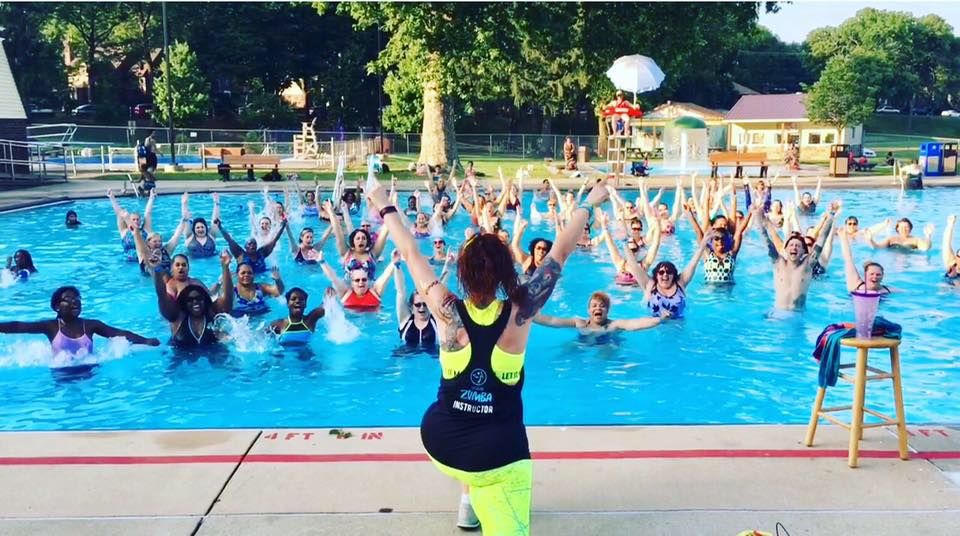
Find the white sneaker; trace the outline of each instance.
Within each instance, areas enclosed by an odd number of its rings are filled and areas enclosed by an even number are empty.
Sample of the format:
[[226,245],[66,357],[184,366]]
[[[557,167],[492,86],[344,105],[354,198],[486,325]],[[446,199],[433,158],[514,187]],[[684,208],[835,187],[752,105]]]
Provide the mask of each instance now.
[[458,516],[457,527],[466,530],[474,530],[480,527],[480,523],[470,503],[468,502],[461,502],[459,509]]

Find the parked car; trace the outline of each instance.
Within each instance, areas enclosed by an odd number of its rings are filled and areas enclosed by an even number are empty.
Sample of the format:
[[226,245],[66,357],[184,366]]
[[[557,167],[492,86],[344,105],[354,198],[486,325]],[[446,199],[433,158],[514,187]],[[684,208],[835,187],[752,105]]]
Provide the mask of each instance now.
[[944,110],[939,114],[943,117],[960,117],[960,111],[955,110],[951,109],[947,109],[949,110]]
[[151,103],[143,103],[135,105],[131,109],[131,113],[132,117],[138,119],[142,119],[149,118],[152,112],[153,106]]
[[875,151],[871,149],[865,148],[863,149],[862,150],[862,155],[868,158],[875,158],[877,155]]
[[897,114],[901,113],[900,109],[891,106],[885,105],[875,109],[876,113],[882,113]]
[[42,107],[36,103],[28,103],[27,112],[30,118],[44,117],[48,117],[54,115],[54,109]]
[[98,113],[98,109],[96,105],[92,104],[83,104],[72,110],[71,115],[77,118],[89,119],[93,119]]

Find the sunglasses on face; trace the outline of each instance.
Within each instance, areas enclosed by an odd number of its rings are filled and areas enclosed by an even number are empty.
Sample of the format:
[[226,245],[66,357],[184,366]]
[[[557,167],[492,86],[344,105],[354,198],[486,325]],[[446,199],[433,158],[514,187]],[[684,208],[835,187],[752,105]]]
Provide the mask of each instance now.
[[658,276],[659,275],[672,275],[672,274],[668,269],[664,268],[661,269],[657,271]]
[[368,278],[354,278],[353,281],[354,282],[358,283],[361,282],[367,282],[368,280]]
[[637,232],[643,231],[642,230],[642,228],[640,227],[631,227],[631,230]]
[[413,303],[413,307],[420,309],[421,308],[426,308],[427,304],[424,302],[415,302],[417,303]]
[[856,226],[859,224],[856,222],[847,222],[846,224],[849,226]]

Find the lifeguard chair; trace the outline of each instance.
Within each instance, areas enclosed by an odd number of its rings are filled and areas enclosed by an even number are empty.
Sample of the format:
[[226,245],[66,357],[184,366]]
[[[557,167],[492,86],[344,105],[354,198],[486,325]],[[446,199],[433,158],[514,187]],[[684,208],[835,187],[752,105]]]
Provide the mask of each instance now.
[[624,116],[631,118],[640,118],[644,114],[640,108],[625,102],[619,106],[610,105],[601,110],[607,126],[607,159],[608,173],[612,175],[617,185],[621,176],[625,173],[625,169],[628,150],[632,148],[632,136],[626,135],[626,130],[630,128],[629,121],[624,121],[621,131],[618,127],[617,121]]
[[305,122],[301,122],[302,127],[301,134],[294,135],[293,140],[293,146],[294,158],[300,160],[320,160],[320,151],[315,132],[311,123]]

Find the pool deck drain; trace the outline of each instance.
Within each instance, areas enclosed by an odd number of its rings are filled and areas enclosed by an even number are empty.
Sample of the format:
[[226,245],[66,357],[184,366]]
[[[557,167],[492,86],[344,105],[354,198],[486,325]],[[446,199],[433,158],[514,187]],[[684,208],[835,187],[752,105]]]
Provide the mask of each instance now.
[[[436,470],[424,456],[417,428],[357,428],[331,434],[329,429],[290,429],[102,432],[7,432],[0,439],[0,534],[316,534],[453,535],[459,485]],[[793,536],[827,534],[955,534],[960,526],[960,429],[938,426],[911,426],[911,460],[896,459],[896,437],[886,430],[867,430],[862,447],[860,469],[846,466],[846,431],[822,424],[814,448],[803,447],[804,426],[731,425],[722,426],[529,427],[535,461],[532,533],[554,535],[613,534],[661,534],[732,535],[749,528],[771,531],[780,520]]]

